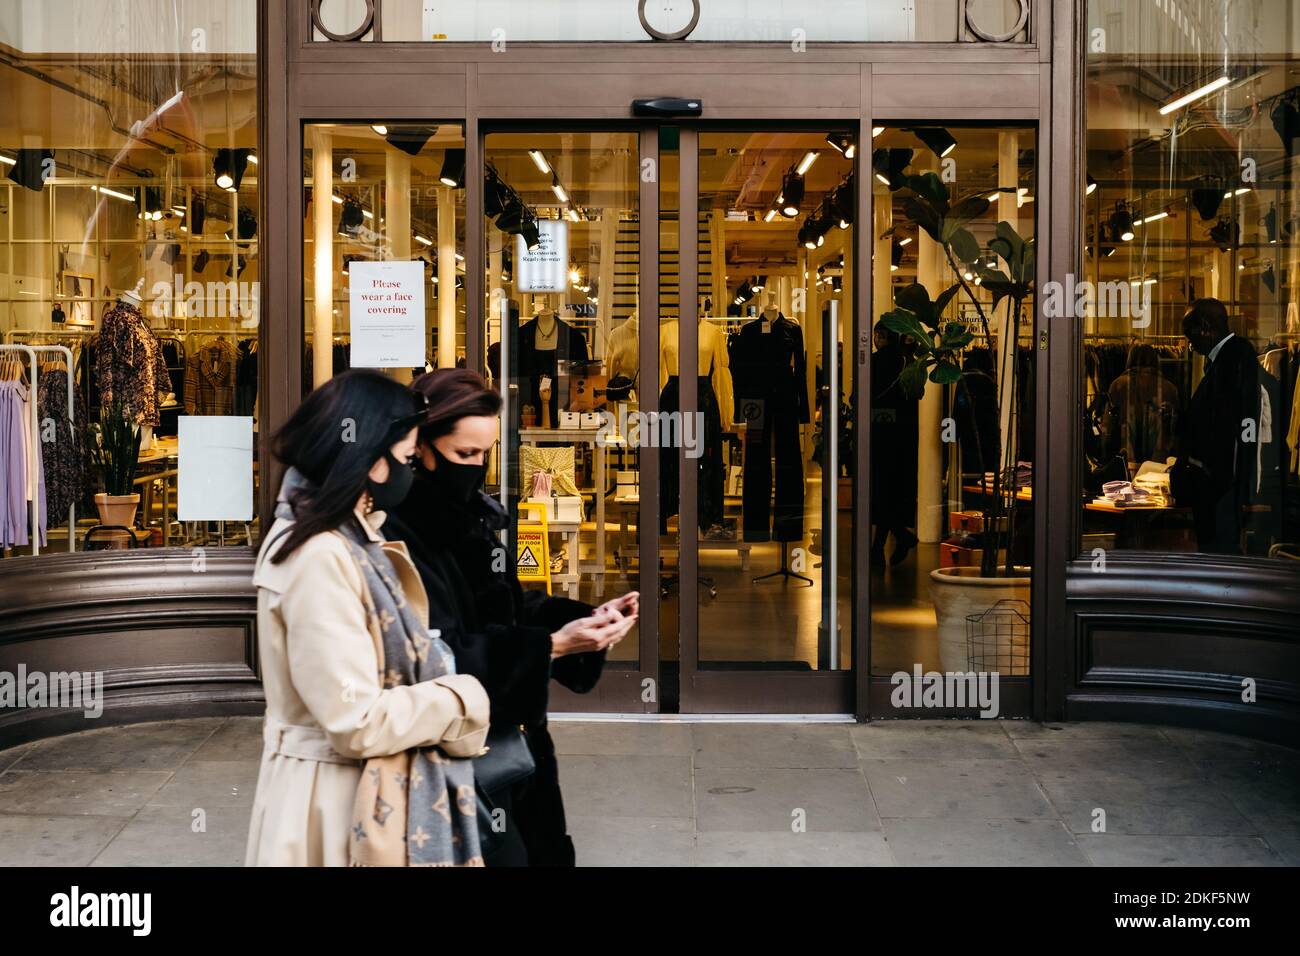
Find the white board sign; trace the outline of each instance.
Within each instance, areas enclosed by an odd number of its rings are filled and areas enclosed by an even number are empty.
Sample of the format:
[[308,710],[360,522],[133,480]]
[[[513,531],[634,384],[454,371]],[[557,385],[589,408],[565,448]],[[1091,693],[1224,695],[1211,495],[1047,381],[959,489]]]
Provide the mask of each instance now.
[[424,262],[418,261],[353,261],[349,267],[351,366],[369,368],[420,367],[426,363],[425,325]]
[[522,236],[517,236],[516,242],[515,265],[516,289],[522,292],[562,292],[566,290],[569,254],[567,232],[567,222],[563,220],[539,220],[537,224],[541,242],[533,250],[528,248]]
[[178,487],[177,516],[180,521],[251,521],[253,516],[253,418],[249,416],[183,416],[178,416]]

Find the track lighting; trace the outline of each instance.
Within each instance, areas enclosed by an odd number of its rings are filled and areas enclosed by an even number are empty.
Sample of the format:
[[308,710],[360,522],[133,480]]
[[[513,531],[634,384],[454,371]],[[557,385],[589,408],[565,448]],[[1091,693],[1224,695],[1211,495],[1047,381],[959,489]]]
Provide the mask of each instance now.
[[385,127],[388,131],[384,138],[389,145],[412,156],[419,155],[428,141],[434,134],[436,130],[432,127],[424,126],[411,126],[407,127]]
[[1277,242],[1278,224],[1277,213],[1275,203],[1271,203],[1269,211],[1260,219],[1260,223],[1265,226],[1268,242],[1273,245]]
[[498,228],[505,232],[512,234],[518,234],[524,222],[531,215],[519,196],[512,191],[509,191],[504,201],[504,206],[496,221]]
[[241,207],[238,212],[237,219],[237,233],[240,240],[248,240],[254,238],[257,232],[257,221],[252,211],[246,207]]
[[530,157],[540,172],[544,175],[552,173],[552,169],[541,150],[537,149],[528,150]]
[[855,157],[856,151],[856,143],[854,137],[845,133],[829,133],[826,137],[827,142],[847,159],[851,159]]
[[872,159],[873,171],[877,179],[888,187],[892,193],[903,186],[906,168],[912,163],[913,151],[909,148],[882,148],[874,151]]
[[223,148],[218,149],[213,161],[213,168],[216,185],[220,188],[233,192],[238,192],[251,153],[250,149],[238,149]]
[[439,179],[442,184],[454,188],[460,188],[464,185],[465,167],[465,150],[461,148],[450,148],[445,150],[442,168]]
[[32,191],[41,192],[45,184],[47,169],[53,171],[53,150],[45,149],[18,149],[7,176],[8,179]]
[[381,136],[386,136],[388,133],[388,126],[381,124],[372,124],[371,129],[377,134]]
[[898,237],[894,237],[891,243],[891,271],[896,271],[901,265],[903,254],[903,248],[904,244]]
[[1090,174],[1086,174],[1086,186],[1085,195],[1091,195],[1097,189],[1098,185],[1095,179]]
[[936,155],[941,158],[946,157],[956,146],[957,142],[946,129],[938,127],[922,127],[913,129],[914,135]]
[[159,221],[162,217],[162,202],[161,191],[158,187],[144,186],[137,191],[136,203],[139,211],[138,218],[148,221]]
[[1109,221],[1113,237],[1123,241],[1129,241],[1134,238],[1133,227],[1133,218],[1127,204],[1122,200],[1118,200]]
[[509,190],[493,170],[489,168],[485,176],[484,211],[487,216],[494,219],[503,213],[509,196]]
[[527,214],[519,230],[519,234],[525,242],[526,248],[530,250],[536,248],[540,245],[540,230],[536,216],[530,211],[526,211]]
[[851,180],[847,180],[838,187],[831,193],[830,207],[838,224],[841,229],[847,228],[854,220],[854,192]]
[[783,181],[781,193],[781,213],[788,218],[794,218],[798,216],[805,192],[803,178],[792,171],[786,174]]
[[1240,234],[1240,229],[1235,221],[1227,218],[1220,218],[1216,224],[1209,231],[1210,238],[1217,244],[1222,252],[1226,252],[1239,244]]

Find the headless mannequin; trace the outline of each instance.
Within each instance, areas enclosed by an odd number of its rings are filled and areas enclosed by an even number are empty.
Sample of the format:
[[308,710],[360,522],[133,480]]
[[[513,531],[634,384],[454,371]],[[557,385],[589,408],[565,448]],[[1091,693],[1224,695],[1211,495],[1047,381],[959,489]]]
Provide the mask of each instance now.
[[764,332],[770,332],[774,321],[779,316],[780,312],[777,306],[777,296],[775,292],[768,292],[766,296],[765,303],[761,315],[763,323],[762,328]]
[[[140,277],[133,289],[122,292],[119,298],[120,301],[142,311],[142,298],[141,291],[145,280]],[[154,433],[152,425],[142,424],[140,428],[141,435],[140,450],[152,450],[154,446]],[[159,392],[159,406],[163,405],[174,398],[174,394]]]
[[543,306],[534,316],[537,323],[536,348],[540,350],[553,350],[557,347],[558,339],[558,327],[556,313],[547,306]]

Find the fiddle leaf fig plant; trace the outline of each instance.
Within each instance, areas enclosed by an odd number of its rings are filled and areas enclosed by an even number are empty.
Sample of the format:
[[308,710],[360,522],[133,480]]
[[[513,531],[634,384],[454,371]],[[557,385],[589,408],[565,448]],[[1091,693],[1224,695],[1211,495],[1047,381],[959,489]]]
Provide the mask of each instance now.
[[[993,345],[990,317],[1006,301],[1006,314],[999,331],[1012,343],[1017,342],[1025,301],[1034,293],[1035,241],[1022,239],[1009,223],[999,220],[986,254],[967,225],[987,213],[991,202],[985,195],[971,195],[951,203],[948,187],[936,173],[904,176],[901,187],[903,210],[941,249],[957,281],[932,299],[926,287],[915,283],[899,289],[894,296],[895,308],[880,318],[885,327],[915,342],[910,358],[899,375],[898,384],[910,398],[923,398],[927,382],[956,388],[965,407],[973,417],[975,406],[968,379],[977,376],[988,377],[988,372],[963,368],[962,353],[976,337],[961,321],[945,320],[944,313],[960,294],[972,305],[985,341]],[[999,424],[991,439],[979,426],[972,429],[976,459],[989,504],[985,509],[985,540],[980,573],[989,578],[999,573],[998,555],[1005,549],[1005,575],[1013,574],[1012,549],[1016,500],[1014,476],[1018,458],[1018,428],[1002,437]],[[1003,398],[1016,408],[1018,383],[1012,364]],[[971,282],[976,278],[992,299],[988,310]],[[998,191],[1015,196],[1015,188],[1001,187]],[[994,362],[994,385],[998,373]]]

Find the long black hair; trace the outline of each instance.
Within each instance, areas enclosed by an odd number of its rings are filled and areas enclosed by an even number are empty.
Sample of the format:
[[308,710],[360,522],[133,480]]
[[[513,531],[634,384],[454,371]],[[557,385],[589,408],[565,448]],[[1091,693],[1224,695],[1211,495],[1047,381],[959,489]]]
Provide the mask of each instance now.
[[311,536],[336,529],[352,517],[374,463],[422,417],[423,402],[404,385],[374,370],[354,369],[339,374],[311,393],[272,438],[272,451],[281,462],[298,470],[312,485],[295,490],[289,501],[296,522],[272,561],[279,564]]

